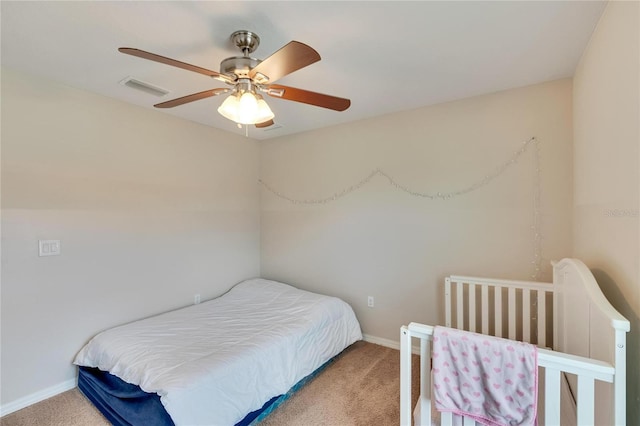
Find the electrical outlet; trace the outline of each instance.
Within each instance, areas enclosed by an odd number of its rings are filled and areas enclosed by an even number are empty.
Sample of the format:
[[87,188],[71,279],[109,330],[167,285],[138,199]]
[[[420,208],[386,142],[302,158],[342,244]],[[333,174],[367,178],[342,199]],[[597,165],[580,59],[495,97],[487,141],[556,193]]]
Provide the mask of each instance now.
[[202,301],[201,300],[200,294],[195,294],[194,297],[194,304],[198,304]]
[[60,240],[39,240],[39,256],[56,256],[61,254]]
[[367,303],[368,303],[368,307],[373,308],[374,306],[374,297],[372,296],[368,296]]

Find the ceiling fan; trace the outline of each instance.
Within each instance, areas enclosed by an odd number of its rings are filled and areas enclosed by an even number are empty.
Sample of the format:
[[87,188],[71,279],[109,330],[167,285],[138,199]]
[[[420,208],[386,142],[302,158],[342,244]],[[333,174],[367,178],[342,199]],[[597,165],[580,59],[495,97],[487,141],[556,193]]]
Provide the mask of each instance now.
[[123,47],[118,49],[122,53],[173,66],[212,77],[232,87],[228,88],[214,88],[157,104],[155,108],[169,108],[230,92],[232,92],[217,110],[221,115],[239,124],[253,124],[257,127],[267,127],[273,124],[274,114],[262,97],[259,92],[264,93],[272,97],[304,103],[337,111],[345,111],[350,105],[351,100],[281,85],[273,84],[278,79],[320,60],[320,56],[314,49],[303,43],[292,41],[262,61],[249,56],[258,46],[260,42],[258,35],[250,31],[242,30],[233,33],[229,39],[242,51],[243,55],[224,59],[220,64],[220,72],[214,71],[134,48]]

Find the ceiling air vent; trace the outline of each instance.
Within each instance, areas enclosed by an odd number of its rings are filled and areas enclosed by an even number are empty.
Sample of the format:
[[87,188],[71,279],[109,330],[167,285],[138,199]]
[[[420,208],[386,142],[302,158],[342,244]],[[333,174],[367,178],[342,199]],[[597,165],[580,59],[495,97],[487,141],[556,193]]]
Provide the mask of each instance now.
[[152,95],[158,97],[163,97],[167,95],[170,91],[166,89],[157,86],[140,80],[130,76],[120,81],[120,84]]

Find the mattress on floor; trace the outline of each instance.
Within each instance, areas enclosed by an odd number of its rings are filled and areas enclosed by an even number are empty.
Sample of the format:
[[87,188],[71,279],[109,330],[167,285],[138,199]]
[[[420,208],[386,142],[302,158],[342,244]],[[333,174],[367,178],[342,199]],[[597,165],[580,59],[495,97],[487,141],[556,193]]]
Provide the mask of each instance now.
[[80,351],[74,362],[78,366],[94,368],[111,373],[126,382],[140,387],[144,392],[158,395],[161,403],[175,424],[202,425],[208,424],[235,425],[251,412],[259,409],[272,397],[283,394],[349,345],[362,338],[359,324],[350,306],[340,299],[304,291],[282,283],[260,279],[253,279],[238,284],[224,295],[213,300],[111,329],[97,335]]

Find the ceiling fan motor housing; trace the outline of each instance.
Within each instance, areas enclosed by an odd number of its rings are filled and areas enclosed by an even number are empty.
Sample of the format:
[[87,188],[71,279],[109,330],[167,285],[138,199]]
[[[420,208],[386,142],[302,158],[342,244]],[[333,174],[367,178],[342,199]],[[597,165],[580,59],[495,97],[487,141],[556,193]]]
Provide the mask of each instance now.
[[232,57],[224,59],[220,64],[220,73],[228,75],[232,77],[237,76],[237,78],[248,78],[250,70],[252,69],[262,62],[261,60],[245,56],[243,57]]

